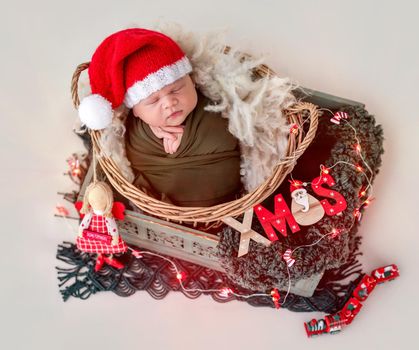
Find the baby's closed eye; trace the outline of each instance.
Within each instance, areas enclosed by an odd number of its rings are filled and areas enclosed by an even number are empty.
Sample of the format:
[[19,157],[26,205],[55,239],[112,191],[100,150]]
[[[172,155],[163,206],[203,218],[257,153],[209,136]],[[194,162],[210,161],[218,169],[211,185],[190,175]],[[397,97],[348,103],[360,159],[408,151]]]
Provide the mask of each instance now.
[[172,90],[171,93],[176,93],[182,90],[184,86],[184,85],[177,87]]
[[159,99],[157,98],[153,98],[149,100],[146,100],[145,103],[147,105],[151,105],[157,103]]

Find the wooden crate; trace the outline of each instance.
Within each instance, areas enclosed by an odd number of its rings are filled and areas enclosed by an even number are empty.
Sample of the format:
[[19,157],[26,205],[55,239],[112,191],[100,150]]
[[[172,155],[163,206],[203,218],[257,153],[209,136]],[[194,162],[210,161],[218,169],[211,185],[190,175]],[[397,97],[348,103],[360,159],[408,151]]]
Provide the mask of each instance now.
[[[197,230],[150,216],[140,212],[130,210],[126,210],[124,220],[118,223],[119,232],[126,242],[133,245],[172,257],[182,259],[218,271],[225,272],[219,262],[215,253],[219,239],[216,235],[210,234]],[[350,105],[365,106],[361,103],[304,88],[297,91],[297,97],[325,108],[332,109],[337,109],[341,106]],[[323,274],[321,273],[312,276],[306,279],[300,280],[291,284],[290,292],[299,295],[307,297],[312,296]],[[85,189],[92,180],[92,168],[90,168],[82,186],[78,200],[82,200]],[[115,193],[116,196],[120,195]]]

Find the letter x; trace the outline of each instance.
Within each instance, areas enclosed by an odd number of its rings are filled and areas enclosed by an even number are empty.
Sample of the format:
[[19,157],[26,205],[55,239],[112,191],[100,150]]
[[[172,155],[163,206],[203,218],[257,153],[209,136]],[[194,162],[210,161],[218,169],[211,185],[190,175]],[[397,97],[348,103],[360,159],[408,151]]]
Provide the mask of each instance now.
[[251,239],[268,247],[272,242],[251,229],[251,226],[253,218],[253,208],[252,208],[245,212],[244,216],[243,223],[241,223],[231,217],[224,218],[222,221],[234,229],[241,232],[239,249],[238,253],[238,257],[242,256],[248,253],[250,241]]

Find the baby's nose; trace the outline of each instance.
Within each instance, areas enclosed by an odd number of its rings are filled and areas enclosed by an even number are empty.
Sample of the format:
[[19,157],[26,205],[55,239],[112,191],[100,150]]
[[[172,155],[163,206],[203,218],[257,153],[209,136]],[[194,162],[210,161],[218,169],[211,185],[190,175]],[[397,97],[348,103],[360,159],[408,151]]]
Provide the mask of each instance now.
[[164,107],[166,108],[170,108],[176,105],[177,104],[177,100],[175,96],[167,95],[169,96],[165,96],[164,103]]

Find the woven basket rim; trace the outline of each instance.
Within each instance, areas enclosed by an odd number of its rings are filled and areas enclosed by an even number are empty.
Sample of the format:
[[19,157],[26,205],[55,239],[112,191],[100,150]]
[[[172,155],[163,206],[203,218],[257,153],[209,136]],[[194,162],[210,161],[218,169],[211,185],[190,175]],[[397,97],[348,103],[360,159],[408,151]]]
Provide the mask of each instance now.
[[[272,174],[257,188],[238,199],[209,207],[181,207],[161,201],[147,195],[123,177],[118,167],[110,157],[103,155],[97,157],[99,163],[109,181],[116,190],[140,209],[152,215],[168,220],[191,223],[207,223],[220,220],[226,217],[237,216],[260,203],[272,194],[294,167],[298,158],[302,155],[314,138],[317,130],[319,113],[318,107],[313,104],[305,102],[298,102],[284,111],[290,123],[301,125],[302,119],[301,114],[304,110],[309,112],[309,128],[306,134],[299,132],[297,136],[292,133],[289,136],[286,154],[275,167]],[[71,88],[73,104],[77,110],[79,103],[78,82],[81,72],[88,68],[90,63],[86,62],[79,65],[73,75]],[[98,155],[102,154],[100,146],[101,130],[90,130],[94,153]],[[259,65],[254,72],[260,77],[269,77],[276,74],[267,65]]]

